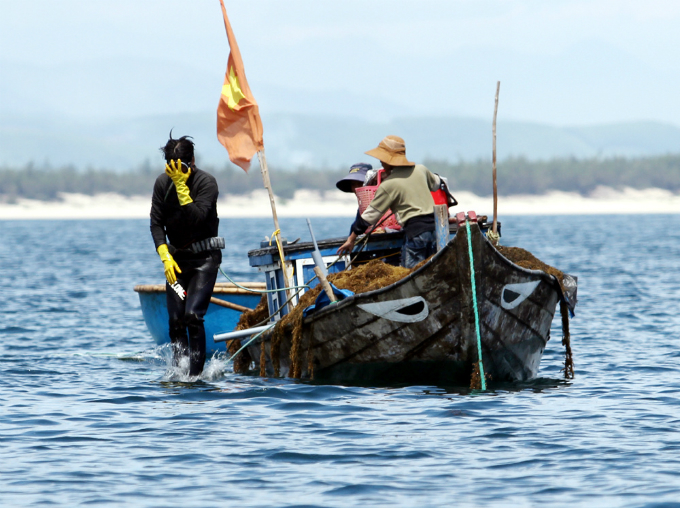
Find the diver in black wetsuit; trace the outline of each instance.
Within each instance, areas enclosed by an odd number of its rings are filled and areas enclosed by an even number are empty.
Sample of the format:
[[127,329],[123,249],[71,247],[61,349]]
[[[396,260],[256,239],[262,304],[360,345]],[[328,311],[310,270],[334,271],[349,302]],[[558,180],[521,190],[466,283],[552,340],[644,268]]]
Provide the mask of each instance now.
[[206,349],[204,319],[212,294],[222,256],[220,248],[224,248],[224,238],[217,238],[219,221],[216,209],[218,189],[215,177],[195,167],[194,144],[187,135],[174,140],[171,133],[167,143],[162,149],[166,162],[166,171],[156,179],[152,199],[150,230],[158,253],[163,263],[166,277],[166,295],[174,364],[179,365],[182,357],[190,356],[190,376],[200,375],[205,364]]

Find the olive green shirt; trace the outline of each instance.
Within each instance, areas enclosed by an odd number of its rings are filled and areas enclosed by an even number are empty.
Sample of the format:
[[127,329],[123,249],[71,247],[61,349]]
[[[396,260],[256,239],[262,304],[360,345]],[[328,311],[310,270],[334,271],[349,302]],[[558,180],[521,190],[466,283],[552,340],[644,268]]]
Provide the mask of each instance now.
[[394,167],[389,177],[384,180],[379,187],[372,201],[362,215],[362,218],[370,224],[375,224],[390,208],[403,226],[410,218],[423,215],[432,215],[434,211],[434,202],[431,192],[436,191],[440,186],[440,178],[431,172],[423,165],[418,164],[414,166],[404,166]]

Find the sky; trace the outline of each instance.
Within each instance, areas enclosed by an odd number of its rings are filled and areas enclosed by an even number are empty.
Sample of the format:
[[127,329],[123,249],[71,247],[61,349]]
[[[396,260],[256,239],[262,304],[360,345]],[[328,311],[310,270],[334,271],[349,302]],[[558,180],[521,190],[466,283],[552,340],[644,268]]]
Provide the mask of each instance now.
[[[574,129],[607,127],[614,137],[621,122],[655,122],[666,125],[668,133],[680,126],[680,58],[680,2],[674,0],[362,0],[224,0],[244,59],[248,79],[262,114],[266,145],[277,149],[282,166],[331,155],[332,133],[301,134],[299,126],[309,114],[333,122],[357,121],[379,126],[419,117],[440,117],[492,122],[496,81],[501,80],[499,111],[499,155],[582,156],[549,133],[554,126],[566,137]],[[130,147],[125,167],[157,157],[156,146],[173,126],[184,132],[200,133],[203,153],[222,161],[224,153],[214,137],[212,120],[219,98],[229,51],[218,0],[0,0],[0,164],[20,165],[34,160],[110,167],[110,157]],[[508,143],[507,129],[545,133],[523,140],[524,151]],[[454,146],[436,156],[465,152],[464,147]],[[306,146],[287,146],[292,139],[304,139]],[[675,144],[666,143],[658,152],[675,151]],[[611,141],[615,148],[626,142],[625,137]],[[355,150],[346,156],[353,160],[363,153]],[[550,137],[550,146],[543,147],[542,135]],[[285,151],[305,154],[286,158]],[[417,154],[429,154],[427,143]],[[477,142],[486,148],[487,135]],[[290,114],[304,115],[288,122]],[[594,153],[610,153],[597,146]]]
[[[680,62],[676,53],[680,43],[680,2],[663,0],[632,1],[620,0],[370,0],[333,2],[322,0],[226,0],[225,4],[242,52],[251,88],[265,113],[287,111],[339,115],[358,115],[379,120],[412,115],[451,115],[484,118],[492,116],[496,80],[501,80],[500,116],[507,119],[563,125],[645,120],[678,123],[680,100],[675,85],[680,77]],[[0,33],[0,105],[5,114],[39,114],[46,110],[72,117],[104,118],[215,110],[229,53],[218,0],[80,0],[40,1],[0,0],[3,29]]]

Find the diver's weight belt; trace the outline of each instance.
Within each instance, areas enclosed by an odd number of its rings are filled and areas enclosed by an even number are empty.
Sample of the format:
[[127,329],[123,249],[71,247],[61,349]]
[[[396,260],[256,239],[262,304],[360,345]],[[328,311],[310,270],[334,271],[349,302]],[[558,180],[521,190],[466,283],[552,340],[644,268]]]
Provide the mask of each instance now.
[[220,237],[212,237],[196,242],[195,242],[188,247],[188,250],[190,250],[194,253],[198,253],[211,250],[219,250],[225,248],[225,242],[224,238]]

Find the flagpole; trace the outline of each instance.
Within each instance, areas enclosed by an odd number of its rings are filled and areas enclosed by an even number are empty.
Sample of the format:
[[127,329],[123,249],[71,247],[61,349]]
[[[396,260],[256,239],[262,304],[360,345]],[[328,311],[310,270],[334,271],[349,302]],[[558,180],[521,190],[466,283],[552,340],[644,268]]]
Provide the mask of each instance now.
[[273,192],[271,185],[265,153],[263,149],[257,152],[261,170],[264,185],[268,192],[275,228],[276,230],[280,229],[278,219],[276,208],[275,200]]
[[492,156],[493,162],[493,219],[492,230],[495,238],[497,235],[497,203],[498,199],[497,192],[497,170],[496,165],[497,161],[496,150],[496,126],[498,106],[500,83],[498,80],[495,98],[495,104],[493,122],[493,152]]
[[[271,185],[264,149],[262,134],[262,127],[257,104],[247,83],[241,55],[229,22],[224,2],[220,1],[230,52],[221,98],[218,106],[217,131],[218,140],[223,144],[229,153],[231,161],[241,166],[246,172],[254,151],[250,149],[262,147],[257,153],[260,165],[264,185],[268,192],[275,227],[275,231],[272,235],[272,240],[276,239],[281,265],[285,287],[291,287],[289,281],[283,248],[280,240],[281,236],[274,195]],[[242,122],[239,127],[244,135],[237,141],[232,140],[234,133],[226,127],[238,121]],[[283,291],[287,299],[289,291]],[[242,121],[244,116],[248,117],[246,122]],[[291,303],[288,308],[293,308]]]
[[[263,147],[262,150],[258,151],[257,153],[262,175],[264,185],[268,192],[276,232],[280,232],[280,228],[278,220],[274,195],[271,185],[264,149]],[[281,265],[285,287],[291,287],[291,286],[288,276],[286,263],[284,257],[281,260]],[[284,291],[286,299],[289,299],[288,291]]]

